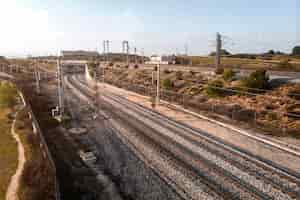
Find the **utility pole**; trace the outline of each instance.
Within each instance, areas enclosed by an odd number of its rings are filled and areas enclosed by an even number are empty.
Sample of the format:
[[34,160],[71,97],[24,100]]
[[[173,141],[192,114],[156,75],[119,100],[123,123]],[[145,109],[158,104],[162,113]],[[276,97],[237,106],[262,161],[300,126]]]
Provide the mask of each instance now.
[[144,48],[143,48],[141,53],[142,55],[142,64],[144,64]]
[[[122,53],[125,54],[125,41],[122,41]],[[123,56],[124,60],[125,62],[125,58]]]
[[188,55],[188,45],[186,42],[185,47],[185,53],[186,61],[183,62],[187,62],[186,65],[189,65],[190,63],[190,61]]
[[103,64],[102,69],[102,82],[104,86],[105,80],[105,66]]
[[134,50],[135,58],[135,64],[137,64],[137,48],[135,46]]
[[127,60],[127,64],[128,66],[130,62],[129,57],[129,44],[127,40],[126,43],[126,48]]
[[107,61],[109,62],[110,59],[109,58],[110,49],[109,46],[110,41],[108,40],[106,40],[106,44],[107,54]]
[[159,105],[160,101],[160,64],[161,63],[157,64],[157,88],[156,101],[156,105]]
[[63,72],[61,66],[60,58],[58,58],[57,63],[57,68],[58,84],[58,91],[59,109],[60,117],[62,117],[64,113],[64,99],[63,82]]
[[104,63],[106,60],[106,42],[104,39],[103,44],[103,51]]
[[97,118],[99,111],[99,106],[98,102],[99,98],[98,81],[98,72],[99,64],[96,63],[96,69],[94,74],[94,78],[93,76],[95,82],[94,89],[95,93],[94,100],[94,108],[95,110],[94,119]]
[[37,66],[37,62],[35,62],[34,69],[34,74],[36,82],[36,88],[37,94],[40,94],[40,81],[39,74]]
[[222,45],[222,41],[221,36],[219,33],[217,33],[216,38],[216,48],[215,67],[218,68],[220,67],[220,57]]
[[188,44],[186,43],[184,47],[185,49],[185,56],[188,56]]
[[126,53],[126,60],[128,66],[129,64],[129,42],[127,41],[123,41],[122,43],[122,47],[123,53]]

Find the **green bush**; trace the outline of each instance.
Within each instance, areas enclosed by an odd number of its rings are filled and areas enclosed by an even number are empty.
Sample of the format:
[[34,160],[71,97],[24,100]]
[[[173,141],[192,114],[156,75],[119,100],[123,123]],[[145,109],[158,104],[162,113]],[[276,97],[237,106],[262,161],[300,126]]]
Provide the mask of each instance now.
[[0,85],[0,107],[8,107],[12,106],[16,103],[17,91],[16,87],[12,84],[8,82],[1,82]]
[[[244,77],[241,82],[242,83],[242,87],[248,88],[263,89],[267,89],[268,87],[268,82],[269,78],[267,74],[266,75],[266,70],[260,69],[261,70],[257,70],[249,75],[248,77]],[[251,91],[251,89],[248,89],[246,90]]]
[[139,67],[139,65],[135,64],[134,67],[134,69],[138,69]]
[[113,67],[114,65],[113,61],[112,63],[111,61],[109,64],[110,67]]
[[168,79],[164,79],[162,82],[162,85],[164,89],[168,89],[167,90],[172,88],[173,86],[173,84],[171,80],[167,78]]
[[295,46],[292,51],[292,55],[300,55],[300,46]]
[[279,64],[278,63],[279,68],[284,69],[292,69],[293,67],[293,66],[289,61],[289,59],[283,59],[285,60],[281,60]]
[[219,75],[224,73],[224,68],[219,67],[215,70],[215,74]]
[[225,93],[223,89],[224,85],[223,81],[216,79],[218,80],[214,80],[208,83],[208,84],[205,88],[205,92],[208,96],[213,97],[223,96]]
[[87,64],[89,73],[93,78],[95,73],[96,71],[96,67],[97,69],[98,64],[94,62],[90,62]]
[[222,76],[225,81],[229,81],[233,80],[234,76],[235,76],[235,72],[231,69],[225,69]]
[[[168,74],[172,72],[168,69],[164,69],[163,72],[164,74]],[[156,70],[155,69],[155,71],[156,71]]]

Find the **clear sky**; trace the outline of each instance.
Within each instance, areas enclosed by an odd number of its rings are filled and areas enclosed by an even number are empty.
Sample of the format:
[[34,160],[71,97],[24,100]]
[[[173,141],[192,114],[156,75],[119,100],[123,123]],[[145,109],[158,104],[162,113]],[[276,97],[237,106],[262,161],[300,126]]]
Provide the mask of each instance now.
[[225,38],[225,48],[234,53],[242,52],[257,53],[273,49],[288,52],[296,45],[300,45],[300,12],[298,0],[182,0],[100,0],[42,0],[1,0],[0,15],[0,55],[11,56],[56,54],[61,50],[79,49],[86,50],[97,50],[102,52],[102,40],[111,40],[111,50],[115,52],[121,52],[121,40],[128,40],[131,47],[137,47],[140,52],[143,48],[146,55],[154,54],[184,53],[184,47],[187,43],[189,55],[204,55],[214,50],[215,32],[220,32]]

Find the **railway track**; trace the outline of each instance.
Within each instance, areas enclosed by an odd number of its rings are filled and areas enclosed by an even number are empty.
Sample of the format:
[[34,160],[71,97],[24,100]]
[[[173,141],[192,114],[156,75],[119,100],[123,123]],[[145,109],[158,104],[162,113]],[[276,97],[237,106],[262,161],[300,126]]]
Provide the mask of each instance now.
[[[117,120],[118,124],[125,124],[129,129],[130,134],[125,135],[124,130],[120,137],[127,142],[123,142],[128,145],[134,149],[139,149],[135,152],[139,155],[146,155],[142,157],[149,157],[149,155],[161,155],[154,160],[146,160],[151,163],[152,167],[150,168],[155,168],[153,171],[161,177],[165,177],[167,173],[163,170],[162,170],[160,166],[156,164],[156,160],[160,160],[163,165],[168,166],[168,171],[171,171],[169,178],[163,178],[169,185],[176,186],[176,192],[181,195],[183,194],[184,199],[191,199],[195,200],[200,199],[209,199],[213,200],[224,199],[234,199],[230,197],[226,198],[222,198],[223,195],[227,197],[226,191],[219,188],[215,192],[215,190],[220,184],[212,184],[206,177],[208,176],[203,173],[197,175],[192,169],[192,171],[187,168],[193,169],[193,168],[185,164],[172,156],[170,152],[161,147],[161,143],[156,142],[147,135],[140,132],[144,133],[149,129],[141,124],[136,125],[136,121],[132,121],[132,118],[125,117],[128,120],[124,120],[124,117],[120,117],[122,113],[119,113],[115,108],[113,111],[117,111],[117,114],[112,112],[112,107],[108,104],[108,108],[110,111],[110,116]],[[194,191],[190,191],[185,187],[195,186],[198,190],[197,194],[189,195]],[[150,146],[151,151],[143,150],[141,152],[141,146]],[[187,178],[196,179],[192,182],[188,183],[183,183]],[[178,177],[177,181],[173,181],[175,180],[171,177],[174,176]],[[90,95],[86,92],[82,92],[86,96],[90,97]],[[137,134],[133,138],[129,138],[136,132]],[[140,138],[137,142],[133,142],[137,137]],[[102,110],[106,107],[102,104]],[[182,185],[178,185],[178,181],[182,183]],[[119,134],[117,129],[115,134]],[[135,126],[130,125],[134,122]],[[178,192],[178,189],[182,191]],[[140,146],[139,148],[136,146]]]
[[[191,166],[196,170],[208,169],[197,173],[209,175],[208,177],[201,177],[212,184],[210,186],[218,186],[213,190],[218,190],[228,194],[228,199],[299,199],[299,179],[298,174],[287,170],[283,170],[277,166],[264,163],[259,159],[231,147],[221,141],[215,140],[215,138],[210,138],[194,130],[177,123],[154,112],[141,106],[113,94],[102,96],[106,102],[114,102],[112,106],[116,107],[119,111],[125,108],[131,111],[124,119],[130,118],[136,114],[133,113],[138,113],[134,118],[136,123],[143,124],[151,130],[152,134],[148,137],[160,144],[161,148],[170,148],[165,150],[171,152],[172,156]],[[81,91],[88,95],[94,94],[92,90],[77,79],[72,81],[77,84]],[[157,125],[159,130],[149,127],[149,123],[153,123]],[[173,132],[168,135],[161,132]],[[134,121],[130,124],[134,127]]]

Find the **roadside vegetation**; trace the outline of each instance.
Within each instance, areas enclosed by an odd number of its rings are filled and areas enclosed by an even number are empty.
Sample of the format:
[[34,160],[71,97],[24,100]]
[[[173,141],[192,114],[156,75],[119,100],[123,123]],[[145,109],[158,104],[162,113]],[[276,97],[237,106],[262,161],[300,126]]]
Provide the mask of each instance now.
[[0,200],[4,200],[6,192],[10,179],[15,172],[17,167],[18,161],[18,155],[17,144],[11,134],[12,116],[11,116],[14,111],[13,107],[16,102],[16,95],[17,95],[15,87],[10,83],[1,81],[0,84]]
[[235,76],[235,72],[231,69],[225,69],[222,75],[222,78],[226,81],[232,81],[233,80]]
[[5,81],[1,81],[0,84],[0,107],[2,108],[6,108],[11,107],[16,104],[16,100],[17,92],[16,88],[12,83]]
[[222,90],[224,86],[224,85],[223,81],[219,79],[215,79],[217,80],[210,81],[205,88],[205,93],[210,97],[220,97],[224,95],[226,93]]
[[[53,183],[54,177],[49,167],[49,161],[45,158],[43,156],[37,136],[33,133],[31,120],[28,115],[27,109],[23,109],[18,113],[15,125],[15,131],[19,136],[24,147],[26,160],[23,172],[21,176],[18,194],[19,200],[38,200],[43,199],[47,200],[53,199]],[[15,140],[11,134],[11,128],[14,116],[13,115],[18,111],[16,105],[18,105],[17,90],[16,86],[10,82],[6,81],[1,81],[0,84],[0,200],[4,200],[5,198],[7,188],[10,182],[11,177],[15,174],[18,163],[18,148]]]
[[26,161],[22,175],[20,181],[20,186],[18,194],[20,200],[38,200],[42,199],[47,200],[54,199],[54,175],[50,168],[50,164],[47,158],[43,157],[43,153],[40,146],[40,142],[38,136],[32,132],[31,120],[28,115],[28,110],[24,108],[19,114],[17,118],[16,125],[16,131],[20,138],[23,145],[24,145]]
[[100,63],[94,62],[89,62],[87,65],[89,73],[90,73],[91,77],[94,77],[96,71],[99,64]]
[[[225,68],[220,73],[213,75],[204,74],[199,72],[163,70],[161,74],[161,87],[166,91],[162,96],[162,98],[181,104],[183,97],[186,108],[187,107],[198,112],[203,112],[214,117],[222,116],[221,121],[226,117],[242,123],[255,126],[269,134],[278,135],[278,136],[287,135],[300,138],[300,117],[299,102],[300,93],[299,84],[287,83],[274,84],[269,79],[266,69],[259,69],[246,76],[242,77],[236,76],[236,70]],[[142,87],[151,88],[155,89],[156,85],[152,86],[152,71],[140,69],[129,69],[122,67],[120,68],[110,69],[106,71],[106,81],[112,84],[142,93],[145,91]],[[142,86],[140,90],[138,86]]]
[[[260,55],[243,54],[229,55],[223,55],[221,58],[221,68],[225,68],[230,67],[238,69],[262,69],[284,71],[300,71],[300,54],[296,54],[299,50],[295,47],[295,54],[289,55],[285,55],[280,53],[272,52],[275,54],[271,54],[270,52]],[[215,56],[189,56],[188,59],[190,59],[194,67],[195,66],[199,66],[208,67],[214,66],[215,60]]]
[[245,88],[246,90],[251,92],[252,90],[257,91],[257,89],[268,89],[269,87],[269,83],[268,85],[269,78],[267,74],[266,75],[266,70],[260,69],[262,70],[258,70],[252,73],[248,76],[241,79],[241,86]]

